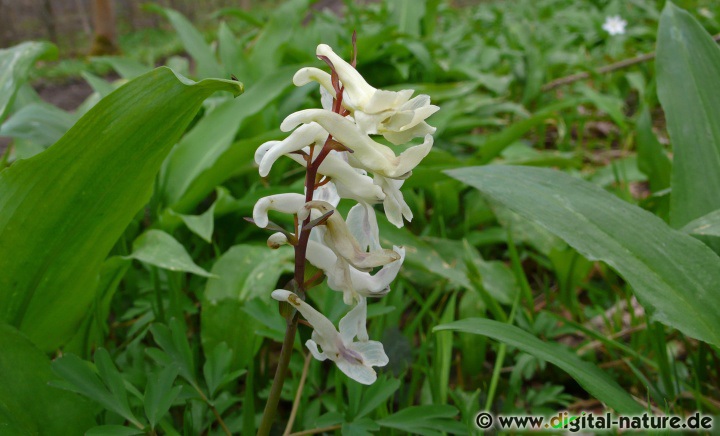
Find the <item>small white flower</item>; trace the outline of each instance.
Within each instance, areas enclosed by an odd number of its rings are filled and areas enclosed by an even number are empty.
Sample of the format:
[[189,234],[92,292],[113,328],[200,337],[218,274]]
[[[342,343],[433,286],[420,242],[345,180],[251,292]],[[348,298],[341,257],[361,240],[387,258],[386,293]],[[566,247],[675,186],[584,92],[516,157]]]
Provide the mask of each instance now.
[[[361,131],[366,134],[380,134],[394,144],[403,144],[416,137],[422,137],[434,133],[435,128],[428,125],[424,120],[437,111],[439,107],[430,104],[430,98],[426,95],[419,95],[412,99],[413,90],[391,91],[379,90],[369,85],[356,69],[336,54],[328,45],[320,44],[317,48],[316,55],[325,57],[330,60],[344,88],[342,106],[350,111]],[[301,86],[312,81],[317,82],[333,98],[336,92],[332,86],[330,74],[316,68],[303,68],[297,72],[293,79],[294,85]]]
[[385,214],[389,222],[399,228],[404,226],[403,217],[408,221],[412,220],[413,216],[412,212],[406,202],[400,189],[405,180],[396,180],[384,177],[382,175],[376,174],[374,178],[374,183],[380,186],[385,196],[383,203]]
[[320,125],[339,142],[353,151],[349,158],[351,164],[372,173],[395,179],[407,178],[412,170],[427,156],[433,146],[433,137],[429,134],[425,136],[423,144],[410,147],[397,157],[392,149],[371,139],[366,133],[362,132],[354,122],[336,113],[320,109],[307,109],[289,115],[281,124],[281,130],[290,131],[300,124],[308,124],[314,122]]
[[[400,256],[392,250],[387,250],[381,249],[368,252],[362,249],[359,243],[349,230],[347,225],[340,214],[336,212],[329,216],[325,224],[325,231],[323,237],[324,242],[339,258],[341,257],[354,267],[360,270],[369,270],[376,267],[385,265],[398,259]],[[298,211],[298,219],[302,221],[309,216],[312,210],[316,210],[322,215],[335,209],[330,203],[319,201],[310,201],[305,204],[303,208]]]
[[[307,341],[306,345],[314,357],[321,361],[329,359],[335,362],[339,369],[349,377],[363,384],[369,385],[376,381],[377,375],[372,366],[385,366],[389,360],[380,342],[369,340],[365,326],[367,315],[367,301],[362,297],[357,305],[339,322],[340,331],[323,315],[293,293],[286,290],[275,290],[272,294],[273,298],[279,301],[286,301],[297,309],[313,327],[312,339]],[[354,342],[356,336],[360,341]]]
[[603,30],[607,31],[611,35],[621,35],[625,33],[625,29],[628,22],[619,16],[608,16],[602,26]]
[[295,193],[287,193],[268,196],[262,198],[257,201],[253,209],[253,220],[258,227],[263,228],[267,227],[269,223],[268,211],[273,210],[288,214],[296,214],[299,209],[305,204],[305,196]]

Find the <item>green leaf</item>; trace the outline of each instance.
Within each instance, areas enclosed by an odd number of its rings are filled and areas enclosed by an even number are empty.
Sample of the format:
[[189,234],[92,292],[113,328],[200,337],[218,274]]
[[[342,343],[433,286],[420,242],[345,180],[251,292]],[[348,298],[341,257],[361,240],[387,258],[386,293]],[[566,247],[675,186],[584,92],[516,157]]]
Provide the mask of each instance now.
[[466,430],[464,425],[454,419],[459,412],[454,406],[444,405],[426,405],[422,406],[407,407],[383,419],[375,421],[382,426],[396,429],[407,432],[411,434],[430,435],[440,435],[447,432],[454,433],[465,434]]
[[214,228],[214,220],[215,202],[205,212],[199,215],[192,215],[178,214],[171,210],[175,214],[180,217],[187,227],[191,231],[210,244],[212,241],[212,236]]
[[141,430],[133,428],[116,425],[105,425],[101,426],[98,426],[91,429],[86,432],[84,436],[129,436],[142,435],[146,433]]
[[652,121],[648,107],[644,105],[641,110],[636,126],[637,163],[638,169],[647,175],[650,185],[651,192],[657,192],[670,187],[672,170],[672,164],[652,130]]
[[[254,341],[255,332],[261,325],[245,310],[247,305],[236,300],[226,299],[215,302],[205,301],[202,306],[201,325],[201,337],[203,350],[208,353],[215,349],[221,344],[225,343],[231,349],[231,368],[245,369],[259,349],[260,340]],[[274,288],[264,290],[268,295]]]
[[243,368],[231,372],[233,355],[231,349],[224,342],[220,342],[211,352],[206,353],[206,361],[203,367],[203,375],[208,388],[210,398],[214,397],[217,390],[226,384],[234,380],[241,375],[246,372]]
[[167,413],[175,399],[182,389],[182,385],[173,387],[174,382],[177,377],[179,369],[174,365],[170,365],[149,376],[144,396],[144,407],[146,415],[153,429],[163,416]]
[[14,100],[15,95],[22,84],[26,82],[28,74],[30,69],[38,59],[56,57],[57,53],[56,47],[52,44],[39,42],[26,42],[15,46],[4,49],[0,49],[0,121],[5,117]]
[[187,338],[183,324],[178,320],[174,318],[169,321],[169,327],[162,324],[153,324],[150,328],[154,340],[168,356],[170,364],[175,364],[179,369],[179,375],[194,386],[198,386],[195,374],[195,367],[191,349]]
[[566,99],[541,109],[528,118],[516,122],[512,124],[499,133],[489,136],[482,145],[478,153],[483,164],[489,162],[496,157],[506,148],[516,141],[522,138],[523,135],[536,126],[543,123],[548,119],[552,117],[559,111],[572,107],[576,107],[584,101],[580,99]]
[[[162,193],[165,204],[172,207],[176,212],[185,213],[189,210],[208,193],[215,189],[216,185],[204,185],[201,194],[188,201],[183,201],[178,204],[196,179],[204,172],[212,170],[219,160],[232,144],[240,124],[246,118],[259,112],[282,93],[287,88],[292,85],[292,77],[297,67],[286,67],[275,71],[249,87],[245,95],[241,98],[223,103],[202,119],[195,126],[174,148],[166,163],[162,177]],[[252,144],[253,151],[260,144]],[[235,162],[239,166],[246,162]]]
[[183,245],[170,235],[160,230],[153,229],[145,232],[136,239],[133,244],[133,251],[131,255],[124,257],[135,259],[144,263],[168,270],[187,272],[206,277],[211,276],[208,272],[195,264]]
[[216,77],[223,77],[223,71],[209,46],[205,41],[201,33],[180,13],[170,8],[166,8],[151,4],[147,4],[144,9],[162,14],[167,18],[175,29],[186,51],[195,61],[197,65],[196,75],[201,78]]
[[114,364],[108,352],[103,348],[99,348],[95,353],[94,360],[101,379],[108,388],[111,394],[123,412],[122,416],[131,421],[137,421],[130,410],[125,383],[120,373]]
[[108,82],[102,78],[88,72],[84,71],[80,75],[86,80],[93,90],[99,94],[100,98],[104,98],[116,89],[116,86]]
[[162,162],[193,117],[206,97],[218,90],[241,92],[241,85],[234,81],[206,80],[196,83],[176,75],[168,68],[159,68],[126,84],[99,102],[52,147],[31,159],[19,161],[0,173],[0,319],[18,327],[45,351],[55,349],[72,336],[93,300],[98,271],[103,261],[130,221],[150,197],[155,176]]
[[265,246],[237,245],[232,247],[215,262],[211,271],[214,277],[208,280],[204,296],[208,301],[216,301],[224,299],[231,299],[242,302],[247,301],[257,296],[267,296],[275,287],[281,274],[293,271],[293,263],[294,255],[291,247],[282,247],[277,250],[272,250]]
[[720,74],[720,49],[711,37],[691,15],[668,2],[664,8],[660,21],[656,65],[658,80],[658,96],[666,115],[667,125],[673,147],[672,193],[670,203],[670,222],[673,227],[680,228],[695,219],[720,208],[720,145],[720,122],[716,116],[720,107],[720,88],[716,85]]
[[0,390],[0,433],[10,435],[38,435],[83,434],[87,429],[96,425],[91,405],[75,394],[47,385],[55,377],[51,370],[50,361],[44,354],[21,333],[7,324],[0,324]]
[[432,331],[451,330],[487,336],[502,342],[554,364],[566,372],[578,382],[585,390],[596,398],[622,414],[638,414],[644,411],[643,407],[639,404],[610,377],[596,366],[581,359],[571,352],[557,344],[543,341],[518,327],[492,320],[477,318],[471,318],[437,326]]
[[133,60],[125,57],[102,56],[100,57],[95,57],[91,58],[91,61],[107,65],[114,69],[123,79],[131,80],[136,78],[149,72],[152,68]]
[[357,413],[353,418],[353,420],[357,420],[369,414],[392,396],[398,389],[401,383],[399,379],[388,378],[381,379],[379,383],[375,383],[365,389],[363,395],[360,408]]
[[[53,385],[81,394],[97,402],[107,409],[123,417],[138,427],[142,426],[129,408],[128,402],[125,392],[120,398],[107,387],[108,380],[102,380],[91,364],[72,354],[65,354],[64,356],[52,362],[52,368],[55,373],[64,379],[62,382],[54,382]],[[118,370],[113,367],[115,373]]]
[[534,221],[561,238],[587,258],[606,262],[628,282],[651,317],[690,336],[720,346],[720,289],[717,285],[720,281],[720,258],[702,243],[683,233],[673,230],[657,217],[644,210],[625,202],[594,185],[560,172],[541,168],[501,166],[488,166],[451,170],[448,174],[478,189],[487,197]]
[[[5,136],[14,138],[27,140],[43,148],[45,148],[59,140],[71,127],[76,122],[76,117],[72,114],[66,112],[52,105],[43,102],[28,104],[9,117],[0,127],[0,136]],[[20,158],[29,158],[29,155],[18,153]]]

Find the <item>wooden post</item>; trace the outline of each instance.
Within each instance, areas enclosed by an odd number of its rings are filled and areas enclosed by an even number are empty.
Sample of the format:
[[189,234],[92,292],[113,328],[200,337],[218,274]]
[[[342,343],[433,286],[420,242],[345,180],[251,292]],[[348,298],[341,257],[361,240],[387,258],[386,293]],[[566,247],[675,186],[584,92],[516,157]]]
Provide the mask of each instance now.
[[93,43],[89,54],[94,56],[101,55],[115,54],[119,51],[117,46],[116,37],[115,20],[113,4],[111,0],[93,0],[93,18],[94,32]]

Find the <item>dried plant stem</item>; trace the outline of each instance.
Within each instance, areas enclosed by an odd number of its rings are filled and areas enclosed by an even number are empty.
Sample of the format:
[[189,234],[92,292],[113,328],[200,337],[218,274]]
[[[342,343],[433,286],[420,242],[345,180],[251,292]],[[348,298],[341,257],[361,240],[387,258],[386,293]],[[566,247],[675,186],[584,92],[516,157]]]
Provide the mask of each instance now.
[[303,431],[290,434],[290,436],[303,436],[317,434],[321,433],[334,431],[342,428],[342,425],[335,425],[333,426],[332,426]]
[[[653,52],[622,60],[618,62],[604,66],[595,70],[595,74],[604,74],[651,60],[655,58],[655,53]],[[591,72],[581,72],[553,80],[542,86],[541,90],[545,92],[565,85],[589,78],[591,76]],[[716,42],[720,41],[720,34],[713,36],[713,38]]]
[[299,407],[304,386],[307,376],[309,370],[309,366],[312,359],[312,356],[309,352],[305,357],[304,365],[294,401],[290,416],[288,420],[284,434],[284,436],[288,436],[291,432]]

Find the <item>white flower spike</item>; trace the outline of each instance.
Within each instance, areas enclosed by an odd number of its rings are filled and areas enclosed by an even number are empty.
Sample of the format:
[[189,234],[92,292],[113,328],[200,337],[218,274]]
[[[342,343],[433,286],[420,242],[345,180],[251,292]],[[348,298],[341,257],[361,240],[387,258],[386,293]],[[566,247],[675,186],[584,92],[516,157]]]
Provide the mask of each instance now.
[[[273,298],[279,301],[285,301],[294,306],[314,328],[311,339],[306,342],[307,347],[315,358],[322,361],[328,359],[334,361],[340,370],[349,377],[365,385],[372,384],[378,378],[373,366],[385,366],[389,361],[380,342],[367,340],[367,333],[365,329],[366,313],[367,308],[365,299],[361,299],[358,303],[340,322],[340,331],[323,315],[301,299],[295,294],[286,290],[275,290],[272,294]],[[358,337],[359,341],[355,342],[354,337]]]

